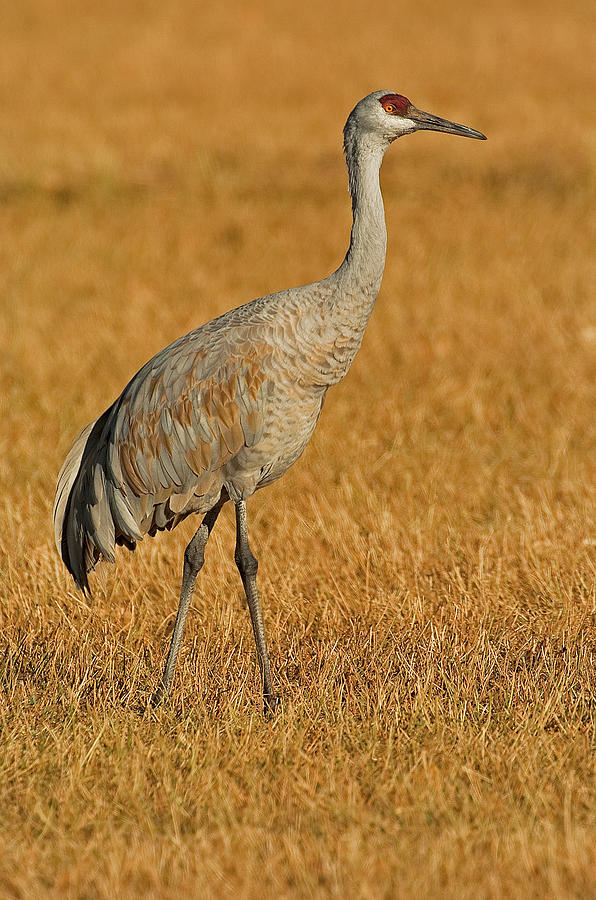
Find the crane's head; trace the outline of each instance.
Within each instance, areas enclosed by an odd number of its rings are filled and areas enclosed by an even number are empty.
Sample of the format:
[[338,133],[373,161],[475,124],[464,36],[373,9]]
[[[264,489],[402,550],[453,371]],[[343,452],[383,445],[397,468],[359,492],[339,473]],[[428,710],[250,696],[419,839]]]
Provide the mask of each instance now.
[[352,111],[346,124],[346,138],[350,132],[369,135],[377,138],[380,145],[385,147],[400,136],[422,130],[433,130],[486,141],[485,135],[473,129],[436,116],[418,109],[404,96],[393,92],[380,90],[372,93],[360,101]]

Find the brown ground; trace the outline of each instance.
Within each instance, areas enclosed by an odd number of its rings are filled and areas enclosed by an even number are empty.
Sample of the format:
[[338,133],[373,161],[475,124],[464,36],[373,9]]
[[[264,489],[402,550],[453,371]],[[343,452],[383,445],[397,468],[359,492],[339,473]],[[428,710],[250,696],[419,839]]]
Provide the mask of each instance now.
[[[596,201],[596,8],[591,0],[472,3],[236,0],[224,4],[31,1],[5,5],[0,41],[1,515],[0,894],[13,897],[473,897],[596,897],[595,691]],[[431,133],[407,138],[390,150],[382,174],[390,234],[385,282],[360,354],[346,382],[331,392],[314,440],[292,472],[248,504],[273,664],[285,708],[272,722],[263,722],[250,625],[233,560],[233,517],[224,513],[209,546],[169,708],[150,714],[145,706],[164,659],[191,522],[118,558],[90,608],[74,589],[53,548],[50,519],[56,474],[76,432],[111,402],[134,371],[161,346],[218,313],[262,293],[319,278],[337,266],[346,248],[350,219],[339,133],[353,102],[377,87],[400,90],[421,107],[486,131],[486,145]]]

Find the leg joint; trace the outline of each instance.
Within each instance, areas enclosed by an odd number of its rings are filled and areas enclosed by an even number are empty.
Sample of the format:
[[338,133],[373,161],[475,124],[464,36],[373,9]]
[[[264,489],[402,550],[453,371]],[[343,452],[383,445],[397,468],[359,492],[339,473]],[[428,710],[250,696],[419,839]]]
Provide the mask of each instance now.
[[204,554],[205,546],[209,533],[206,525],[201,525],[193,538],[185,549],[184,557],[185,565],[195,574],[199,572],[204,562]]
[[247,546],[241,548],[237,546],[235,552],[235,561],[242,577],[247,576],[252,577],[256,576],[258,569],[258,562],[252,553],[249,547]]

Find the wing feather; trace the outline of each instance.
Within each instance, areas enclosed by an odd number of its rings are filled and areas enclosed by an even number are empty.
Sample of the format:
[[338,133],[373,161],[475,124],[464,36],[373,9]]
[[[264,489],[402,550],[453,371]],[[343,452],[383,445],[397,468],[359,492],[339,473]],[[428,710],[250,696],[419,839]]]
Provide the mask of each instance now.
[[166,527],[167,515],[178,516],[192,500],[192,496],[206,493],[213,482],[212,475],[245,447],[253,446],[263,434],[263,385],[267,379],[260,364],[264,358],[270,358],[272,348],[266,343],[249,343],[244,340],[235,354],[229,341],[223,341],[218,353],[198,352],[191,347],[185,349],[182,343],[169,348],[177,352],[157,356],[130,383],[120,399],[112,432],[113,455],[124,483],[125,492],[137,497],[148,496],[155,507],[153,518],[156,528]]

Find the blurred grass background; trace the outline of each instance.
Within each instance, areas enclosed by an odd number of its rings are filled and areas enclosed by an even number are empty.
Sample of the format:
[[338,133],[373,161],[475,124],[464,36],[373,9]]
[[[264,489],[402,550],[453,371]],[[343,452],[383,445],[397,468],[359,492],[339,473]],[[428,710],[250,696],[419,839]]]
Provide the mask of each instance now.
[[[1,669],[0,890],[5,896],[112,896],[596,897],[595,639],[596,115],[594,105],[596,8],[586,0],[479,4],[280,2],[36,2],[6,6],[0,38],[0,272],[1,299],[0,558]],[[77,431],[110,404],[136,369],[163,345],[210,318],[257,295],[319,278],[339,265],[349,239],[350,211],[340,140],[345,117],[359,97],[377,88],[397,89],[420,107],[486,132],[484,145],[435,134],[416,135],[390,148],[382,172],[389,238],[386,276],[360,353],[346,381],[330,393],[311,446],[283,480],[254,498],[250,515],[273,665],[285,710],[273,723],[262,722],[251,632],[234,563],[232,518],[222,514],[202,571],[169,709],[147,714],[144,704],[163,664],[191,522],[120,557],[89,607],[75,591],[52,547],[51,508],[57,471]]]

